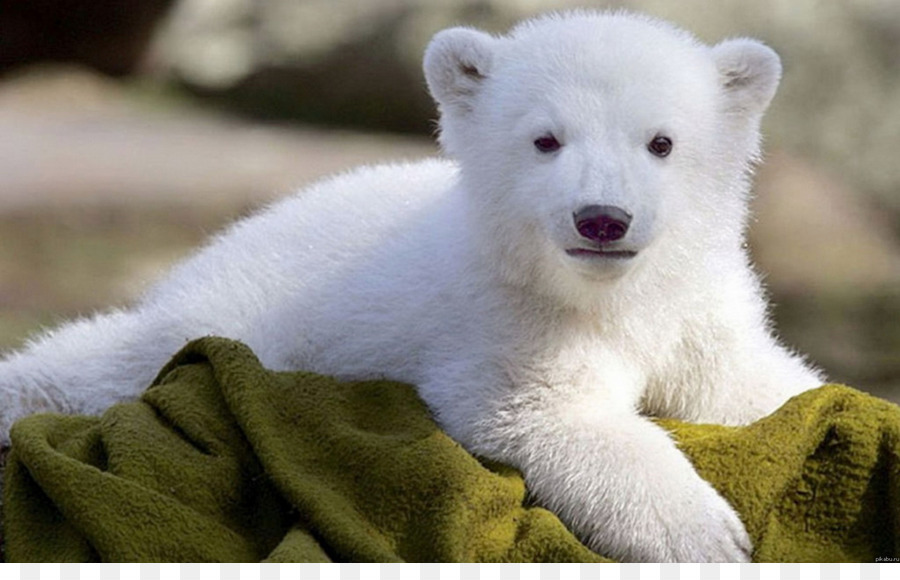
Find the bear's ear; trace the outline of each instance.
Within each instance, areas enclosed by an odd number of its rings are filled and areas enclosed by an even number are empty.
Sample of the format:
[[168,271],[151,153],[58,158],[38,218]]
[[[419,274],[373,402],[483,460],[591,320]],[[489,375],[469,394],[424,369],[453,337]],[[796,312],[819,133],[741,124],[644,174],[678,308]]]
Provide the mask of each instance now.
[[740,38],[723,41],[712,49],[721,84],[728,101],[728,109],[735,113],[749,115],[758,115],[764,112],[773,98],[780,81],[782,70],[780,58],[772,49],[756,40]]
[[424,58],[424,71],[429,90],[437,103],[443,107],[452,108],[464,113],[471,110],[473,97],[477,94],[484,80],[489,76],[493,60],[493,50],[496,40],[487,34],[471,28],[458,27],[441,31],[434,36],[426,50]]

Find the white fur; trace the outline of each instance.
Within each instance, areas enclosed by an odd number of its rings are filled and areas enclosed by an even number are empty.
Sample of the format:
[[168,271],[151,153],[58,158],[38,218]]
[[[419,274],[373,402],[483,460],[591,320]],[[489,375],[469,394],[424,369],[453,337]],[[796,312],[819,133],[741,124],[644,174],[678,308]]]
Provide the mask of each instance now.
[[[763,294],[743,248],[750,169],[758,154],[759,122],[779,82],[779,57],[755,40],[738,39],[709,48],[668,24],[632,14],[574,12],[525,22],[507,36],[493,37],[472,29],[451,29],[437,34],[424,57],[427,82],[441,109],[441,143],[452,160],[370,167],[324,181],[239,223],[179,267],[132,309],[60,327],[0,363],[3,434],[15,418],[42,409],[97,413],[113,403],[137,397],[167,358],[188,340],[211,333],[243,340],[273,369],[307,369],[350,379],[385,377],[414,383],[444,429],[471,451],[519,467],[536,499],[556,512],[591,547],[623,560],[746,561],[752,546],[737,515],[646,415],[669,416],[691,421],[744,424],[772,412],[790,396],[819,384],[823,378],[772,339]],[[632,260],[570,257],[564,250],[585,245],[573,226],[572,213],[589,204],[618,205],[634,215],[630,231],[617,247],[639,252]],[[646,143],[661,132],[673,138],[675,150],[664,160],[648,153]],[[557,153],[538,153],[532,141],[550,131],[564,144]]]

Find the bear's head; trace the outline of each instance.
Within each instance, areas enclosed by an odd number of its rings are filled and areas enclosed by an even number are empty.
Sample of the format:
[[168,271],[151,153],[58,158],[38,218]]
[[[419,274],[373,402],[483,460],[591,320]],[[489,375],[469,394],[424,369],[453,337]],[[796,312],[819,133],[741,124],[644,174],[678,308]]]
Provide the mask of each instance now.
[[668,23],[632,13],[571,12],[544,16],[521,24],[504,36],[494,36],[469,28],[452,28],[436,34],[425,54],[424,67],[428,86],[440,109],[440,141],[445,151],[459,162],[461,179],[485,247],[494,251],[498,269],[508,281],[575,300],[581,291],[596,297],[598,280],[624,280],[647,268],[685,276],[719,250],[740,252],[746,215],[749,170],[759,153],[759,122],[777,87],[781,72],[779,56],[761,43],[748,39],[732,39],[710,47]]

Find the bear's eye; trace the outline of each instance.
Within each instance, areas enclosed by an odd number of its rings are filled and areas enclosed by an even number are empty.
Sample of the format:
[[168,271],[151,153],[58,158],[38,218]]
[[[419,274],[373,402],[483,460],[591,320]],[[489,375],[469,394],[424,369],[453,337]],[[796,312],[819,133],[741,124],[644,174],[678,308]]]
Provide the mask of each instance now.
[[671,153],[673,146],[672,140],[668,137],[661,135],[656,135],[647,145],[648,150],[654,155],[660,158],[666,157]]
[[542,153],[550,153],[558,151],[561,147],[560,142],[551,133],[538,138],[534,141],[534,145],[537,150]]

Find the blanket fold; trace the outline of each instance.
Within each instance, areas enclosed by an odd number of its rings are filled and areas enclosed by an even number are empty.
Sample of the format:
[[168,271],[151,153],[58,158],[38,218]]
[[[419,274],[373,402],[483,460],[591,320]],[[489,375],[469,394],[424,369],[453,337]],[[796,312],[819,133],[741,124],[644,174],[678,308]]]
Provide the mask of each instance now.
[[[411,386],[383,381],[344,383],[309,373],[278,373],[265,370],[246,346],[226,339],[206,338],[188,344],[164,369],[139,402],[116,405],[100,417],[41,415],[26,418],[14,426],[4,494],[7,557],[11,561],[605,561],[581,545],[550,512],[528,503],[524,483],[516,470],[475,459],[438,429]],[[900,553],[900,408],[843,386],[827,386],[796,397],[771,416],[742,429],[662,421],[697,468],[737,509],[753,538],[757,561],[872,561]]]

